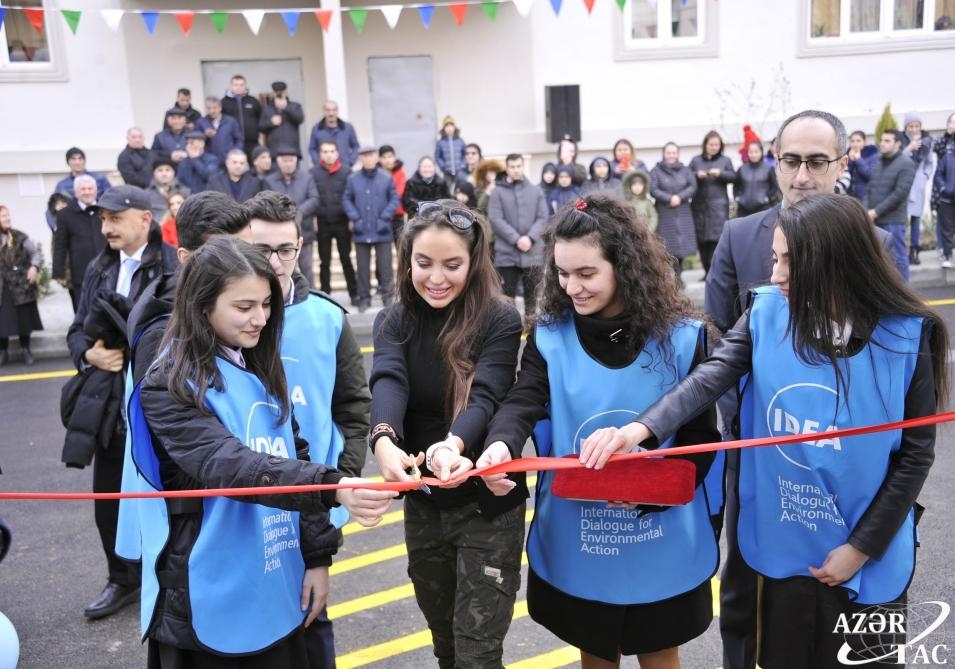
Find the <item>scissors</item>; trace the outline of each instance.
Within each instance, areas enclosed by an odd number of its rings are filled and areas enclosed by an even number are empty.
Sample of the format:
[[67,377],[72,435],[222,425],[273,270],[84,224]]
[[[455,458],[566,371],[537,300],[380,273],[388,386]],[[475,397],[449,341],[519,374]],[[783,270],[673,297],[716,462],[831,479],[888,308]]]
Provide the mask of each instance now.
[[[411,475],[413,479],[419,483],[422,479],[421,472],[415,460],[413,458],[411,468]],[[421,484],[420,490],[424,493],[430,495],[431,491],[427,484]]]

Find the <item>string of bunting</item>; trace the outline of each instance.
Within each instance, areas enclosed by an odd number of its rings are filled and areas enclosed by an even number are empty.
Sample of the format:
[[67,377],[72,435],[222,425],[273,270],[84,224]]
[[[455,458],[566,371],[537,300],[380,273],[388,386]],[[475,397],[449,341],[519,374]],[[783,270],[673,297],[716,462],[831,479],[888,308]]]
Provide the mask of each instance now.
[[[0,500],[75,500],[140,498],[197,498],[219,496],[248,496],[267,491],[269,495],[317,492],[338,489],[367,489],[405,491],[419,488],[423,485],[441,485],[440,481],[430,476],[419,481],[397,482],[368,482],[344,484],[317,484],[298,486],[279,486],[263,487],[105,493],[71,492],[64,493],[44,492],[0,492]],[[789,434],[652,450],[612,455],[610,461],[633,460],[759,447],[776,446],[805,442],[813,435],[801,434]],[[582,467],[576,458],[546,457],[527,457],[467,472],[462,478],[503,473],[553,471],[563,469],[578,469]],[[825,431],[816,435],[827,439],[857,436],[878,432],[941,424],[955,421],[955,410],[942,413],[882,424]]]
[[[311,14],[326,33],[335,14],[347,14],[356,32],[363,31],[370,12],[380,10],[391,30],[395,29],[403,9],[415,9],[425,29],[429,28],[436,10],[445,7],[450,11],[457,26],[461,26],[470,7],[480,5],[489,21],[495,21],[501,4],[513,4],[520,15],[527,18],[535,0],[464,0],[445,4],[417,3],[344,8],[332,10],[311,8],[262,10],[258,9],[232,10],[149,10],[105,9],[93,10],[61,9],[57,10],[34,7],[10,6],[0,8],[0,27],[2,27],[7,11],[20,11],[37,33],[43,31],[46,13],[58,11],[73,34],[77,34],[81,18],[88,13],[98,14],[111,30],[117,31],[124,16],[139,15],[149,35],[154,35],[161,15],[172,16],[185,37],[191,33],[196,15],[206,16],[219,34],[223,33],[231,16],[242,15],[253,35],[258,35],[267,15],[276,14],[280,16],[290,36],[295,36],[302,14]],[[549,0],[554,15],[559,16],[564,0]],[[582,0],[588,14],[592,13],[596,0]],[[628,0],[613,0],[622,12]],[[685,6],[688,0],[681,0],[681,4]],[[650,0],[654,6],[657,0]]]

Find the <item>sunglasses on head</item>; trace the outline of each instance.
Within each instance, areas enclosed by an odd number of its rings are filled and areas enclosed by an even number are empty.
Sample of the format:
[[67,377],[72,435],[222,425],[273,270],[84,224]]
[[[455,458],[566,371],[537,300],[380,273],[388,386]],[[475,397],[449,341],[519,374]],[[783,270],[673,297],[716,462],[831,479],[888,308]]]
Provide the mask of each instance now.
[[419,217],[426,220],[432,220],[437,212],[444,214],[452,226],[459,230],[465,231],[470,229],[473,225],[475,220],[473,212],[466,208],[460,207],[446,207],[436,202],[424,202],[419,205],[418,212]]

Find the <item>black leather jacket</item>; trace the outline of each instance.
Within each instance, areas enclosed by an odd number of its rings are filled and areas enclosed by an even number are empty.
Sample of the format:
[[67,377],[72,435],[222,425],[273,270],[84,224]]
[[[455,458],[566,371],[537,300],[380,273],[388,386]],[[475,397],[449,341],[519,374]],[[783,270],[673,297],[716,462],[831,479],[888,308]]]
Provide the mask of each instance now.
[[[934,459],[935,425],[902,430],[901,446],[891,457],[886,477],[868,508],[850,534],[848,542],[871,558],[880,559],[916,501]],[[749,329],[749,313],[748,309],[733,328],[729,330],[708,359],[696,367],[686,379],[642,414],[639,421],[645,425],[661,440],[669,436],[690,417],[713,405],[720,396],[734,387],[741,377],[752,369],[752,345]],[[905,419],[934,414],[936,410],[934,378],[929,345],[932,334],[931,325],[924,325],[922,333],[919,358],[905,401],[904,415]]]

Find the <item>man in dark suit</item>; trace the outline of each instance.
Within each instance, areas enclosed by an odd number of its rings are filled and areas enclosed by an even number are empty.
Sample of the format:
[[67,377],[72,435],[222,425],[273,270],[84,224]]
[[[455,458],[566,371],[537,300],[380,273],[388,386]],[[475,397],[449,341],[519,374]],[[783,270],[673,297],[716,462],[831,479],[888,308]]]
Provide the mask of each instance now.
[[244,151],[237,149],[233,149],[227,155],[225,163],[225,171],[216,173],[209,177],[206,189],[220,192],[230,196],[237,201],[241,203],[255,195],[263,189],[261,180],[256,176],[250,173],[248,161]]
[[[107,190],[96,206],[105,246],[91,261],[82,284],[81,296],[74,320],[67,333],[67,342],[75,367],[88,380],[97,373],[97,379],[108,378],[113,392],[98,397],[102,418],[89,425],[91,416],[80,416],[69,422],[64,445],[63,461],[69,466],[93,466],[93,492],[118,492],[121,487],[126,427],[121,414],[123,375],[127,355],[125,322],[120,322],[147,284],[165,272],[172,272],[177,265],[175,249],[163,243],[159,227],[152,220],[150,199],[144,190],[124,184]],[[108,565],[108,582],[96,601],[85,608],[84,615],[91,620],[109,616],[138,599],[140,586],[139,567],[119,559],[115,551],[119,507],[118,500],[95,500],[94,516]]]
[[[704,312],[722,332],[731,329],[746,308],[748,292],[756,286],[768,284],[772,271],[772,242],[775,221],[780,210],[778,206],[771,209],[728,221],[715,250],[706,282]],[[814,193],[832,193],[847,164],[847,134],[843,123],[833,115],[823,111],[807,110],[787,118],[779,128],[773,147],[777,158],[776,173],[784,208]],[[756,660],[757,577],[740,555],[735,535],[738,512],[737,492],[738,450],[727,452],[725,526],[728,550],[721,580],[720,603],[720,627],[724,652],[723,664],[726,669],[754,669]],[[737,413],[736,392],[729,392],[718,402],[724,438],[735,439],[730,425]],[[876,228],[876,232],[886,248],[890,240],[888,235]]]
[[62,286],[68,288],[74,312],[79,308],[80,290],[86,269],[90,262],[105,246],[106,242],[101,232],[101,223],[95,207],[97,196],[97,183],[94,177],[86,173],[75,178],[73,186],[75,199],[57,213],[56,218],[57,225],[54,240],[52,278]]

